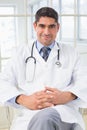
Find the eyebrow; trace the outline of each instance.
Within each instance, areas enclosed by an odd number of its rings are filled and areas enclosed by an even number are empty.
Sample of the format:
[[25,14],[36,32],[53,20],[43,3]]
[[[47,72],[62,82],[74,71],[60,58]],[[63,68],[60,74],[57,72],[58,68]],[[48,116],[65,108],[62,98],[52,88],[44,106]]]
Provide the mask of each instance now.
[[[55,24],[51,24],[47,26],[50,28],[52,28],[56,26]],[[43,24],[39,24],[40,27],[45,27],[47,25]]]

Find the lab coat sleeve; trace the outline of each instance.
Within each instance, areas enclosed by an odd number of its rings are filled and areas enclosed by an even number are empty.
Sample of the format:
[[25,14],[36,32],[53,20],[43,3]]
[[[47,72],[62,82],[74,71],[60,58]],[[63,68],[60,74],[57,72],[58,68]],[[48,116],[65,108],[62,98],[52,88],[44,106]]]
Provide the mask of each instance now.
[[12,106],[16,108],[23,108],[23,106],[21,106],[21,105],[16,103],[16,101],[15,103],[16,97],[14,97],[12,98],[6,102],[6,104]]
[[[16,64],[19,63],[15,60],[17,60],[13,55],[13,59],[12,57],[11,59],[6,66],[4,70],[0,75],[0,103],[3,104],[4,104],[9,100],[21,94],[24,94],[23,90],[21,90],[18,86],[17,77],[17,73]],[[17,58],[17,55],[16,56]]]
[[78,53],[75,53],[73,60],[74,58],[74,65],[73,69],[74,67],[72,75],[71,85],[70,85],[68,90],[73,93],[78,97],[77,100],[73,101],[73,104],[74,102],[77,106],[77,103],[79,107],[87,107],[87,66],[84,65],[81,60],[80,55],[79,57]]
[[[20,91],[17,87],[17,84],[15,84],[15,81],[11,81],[12,77],[10,79],[11,74],[10,76],[11,72],[8,68],[9,74],[9,76],[6,71],[2,74],[0,74],[0,102],[1,104],[5,104],[5,102],[12,98],[21,94],[22,93],[21,90]],[[4,75],[4,73],[5,73],[5,74]]]

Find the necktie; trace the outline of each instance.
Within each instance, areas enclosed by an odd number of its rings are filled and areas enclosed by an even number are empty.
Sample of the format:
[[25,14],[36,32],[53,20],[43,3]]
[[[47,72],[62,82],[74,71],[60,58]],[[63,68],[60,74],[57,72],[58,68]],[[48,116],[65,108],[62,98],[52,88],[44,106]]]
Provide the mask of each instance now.
[[44,60],[47,61],[49,54],[51,50],[49,47],[45,47],[41,48],[41,54]]

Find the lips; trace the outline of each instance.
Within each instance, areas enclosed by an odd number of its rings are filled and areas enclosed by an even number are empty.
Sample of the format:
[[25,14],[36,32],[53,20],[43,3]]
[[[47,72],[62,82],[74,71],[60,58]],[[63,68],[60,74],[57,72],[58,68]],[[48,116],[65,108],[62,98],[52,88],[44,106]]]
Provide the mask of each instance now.
[[44,39],[49,39],[51,37],[48,35],[43,36]]

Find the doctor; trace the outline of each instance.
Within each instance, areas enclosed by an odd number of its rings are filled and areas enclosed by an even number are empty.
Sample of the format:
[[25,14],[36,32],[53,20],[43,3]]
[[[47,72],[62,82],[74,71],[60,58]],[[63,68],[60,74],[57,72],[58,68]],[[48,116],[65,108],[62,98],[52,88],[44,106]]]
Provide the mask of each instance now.
[[78,54],[74,48],[62,44],[58,44],[55,39],[60,26],[58,22],[58,16],[57,12],[53,9],[49,7],[43,7],[36,12],[34,26],[35,32],[36,30],[37,39],[34,43],[30,43],[26,45],[23,45],[17,49],[17,52],[1,75],[0,80],[0,103],[11,105],[19,109],[20,113],[19,113],[17,118],[13,120],[13,122],[10,130],[85,130],[84,123],[82,117],[79,112],[79,108],[82,104],[87,103],[87,69],[81,65],[80,59]]

